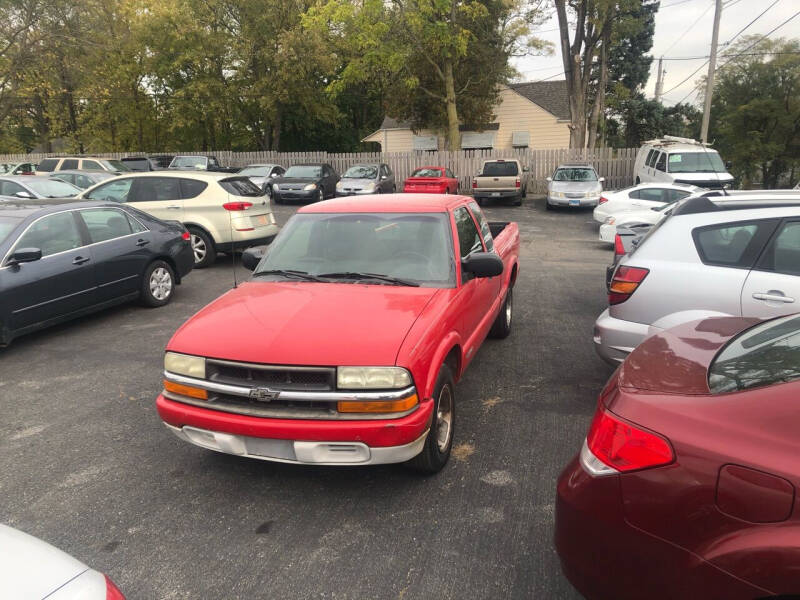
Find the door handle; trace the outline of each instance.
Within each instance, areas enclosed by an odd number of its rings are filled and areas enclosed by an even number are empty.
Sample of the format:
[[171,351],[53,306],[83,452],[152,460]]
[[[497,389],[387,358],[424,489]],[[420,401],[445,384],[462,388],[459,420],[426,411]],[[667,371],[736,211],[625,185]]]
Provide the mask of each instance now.
[[80,265],[91,260],[89,259],[91,258],[87,257],[78,256],[73,259],[72,264],[76,265]]
[[169,205],[165,208],[172,210],[180,210],[180,205]]
[[795,302],[794,298],[788,297],[782,294],[773,292],[771,293],[753,293],[752,296],[754,299],[771,302],[789,303],[793,303]]
[[142,247],[150,243],[150,241],[145,239],[138,239],[136,243],[137,246]]

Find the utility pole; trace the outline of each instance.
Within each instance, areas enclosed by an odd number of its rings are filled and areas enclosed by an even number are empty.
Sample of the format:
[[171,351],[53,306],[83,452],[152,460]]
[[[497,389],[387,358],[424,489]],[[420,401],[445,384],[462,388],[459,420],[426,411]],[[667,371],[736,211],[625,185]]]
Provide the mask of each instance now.
[[703,143],[707,142],[712,97],[713,91],[719,31],[720,20],[722,11],[722,0],[716,0],[715,13],[710,57],[705,96],[704,109],[701,131],[701,140]]
[[663,57],[660,57],[658,64],[658,72],[656,84],[655,89],[655,98],[656,102],[660,102],[663,91],[664,74],[663,69]]

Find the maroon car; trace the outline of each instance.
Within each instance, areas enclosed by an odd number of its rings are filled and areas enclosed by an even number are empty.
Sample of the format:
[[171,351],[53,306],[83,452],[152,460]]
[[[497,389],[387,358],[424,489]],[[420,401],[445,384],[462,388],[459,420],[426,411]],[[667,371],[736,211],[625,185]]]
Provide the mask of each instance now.
[[800,316],[793,315],[763,322],[739,318],[714,318],[686,324],[647,339],[618,368],[601,394],[593,422],[580,452],[560,475],[557,488],[555,542],[565,575],[588,599],[710,599],[797,598],[800,593],[800,453]]

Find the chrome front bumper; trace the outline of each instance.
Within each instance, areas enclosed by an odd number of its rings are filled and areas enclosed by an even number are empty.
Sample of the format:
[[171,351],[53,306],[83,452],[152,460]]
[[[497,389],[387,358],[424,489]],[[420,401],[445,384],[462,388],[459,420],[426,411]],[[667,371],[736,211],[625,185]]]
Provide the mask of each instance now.
[[405,445],[388,447],[370,447],[360,442],[336,442],[269,439],[217,432],[189,426],[177,427],[165,423],[166,427],[182,440],[204,448],[228,454],[275,462],[337,466],[387,464],[404,462],[418,455],[422,450],[429,430],[425,431],[419,438]]

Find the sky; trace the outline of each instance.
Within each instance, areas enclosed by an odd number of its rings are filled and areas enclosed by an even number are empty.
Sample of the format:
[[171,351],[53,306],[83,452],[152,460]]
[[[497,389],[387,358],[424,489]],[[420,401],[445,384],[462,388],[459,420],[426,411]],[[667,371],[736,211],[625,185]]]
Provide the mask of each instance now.
[[[715,0],[661,0],[661,7],[656,16],[654,42],[650,53],[654,58],[648,83],[645,89],[646,96],[653,97],[657,73],[658,57],[704,57],[696,60],[664,60],[665,79],[663,102],[671,106],[680,101],[697,103],[697,95],[694,90],[696,80],[707,74],[707,64],[682,84],[682,81],[705,62],[710,52],[714,15]],[[552,17],[540,27],[538,37],[552,42],[555,47],[551,56],[522,57],[515,60],[514,65],[521,74],[521,81],[555,80],[564,79],[557,20],[554,10]],[[771,5],[776,0],[724,0],[720,26],[718,55],[724,52],[725,44],[751,21]],[[800,0],[779,0],[736,39],[753,34],[764,35],[800,10]],[[800,37],[800,15],[770,35],[770,39]],[[570,31],[570,39],[575,34]]]

